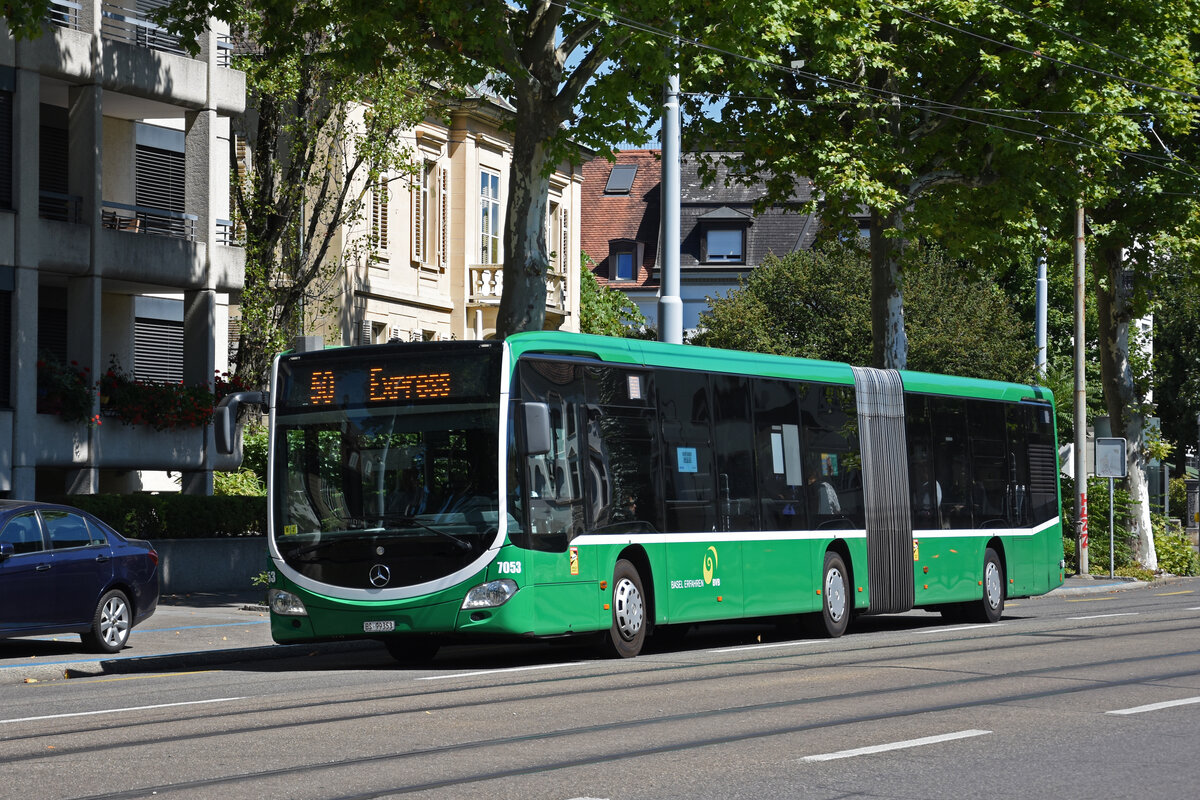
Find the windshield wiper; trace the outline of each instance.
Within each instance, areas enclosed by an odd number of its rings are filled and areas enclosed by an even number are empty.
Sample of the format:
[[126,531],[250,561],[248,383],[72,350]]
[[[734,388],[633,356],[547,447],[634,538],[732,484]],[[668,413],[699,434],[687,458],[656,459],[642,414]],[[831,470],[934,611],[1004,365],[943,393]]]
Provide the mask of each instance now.
[[471,546],[468,542],[448,532],[435,527],[424,522],[413,516],[400,514],[387,514],[380,518],[388,522],[395,522],[406,523],[424,529],[449,540],[455,544],[455,546],[462,550],[470,550]]

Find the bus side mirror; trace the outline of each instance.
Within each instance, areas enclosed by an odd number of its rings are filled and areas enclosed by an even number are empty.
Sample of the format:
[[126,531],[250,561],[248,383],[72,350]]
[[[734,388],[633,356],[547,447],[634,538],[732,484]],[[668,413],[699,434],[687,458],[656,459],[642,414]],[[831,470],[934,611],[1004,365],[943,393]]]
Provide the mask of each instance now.
[[213,412],[213,420],[216,450],[223,455],[231,455],[235,452],[236,428],[241,404],[266,406],[268,399],[267,394],[262,392],[245,391],[232,393],[223,398]]
[[527,456],[532,455],[542,455],[550,452],[552,448],[552,443],[549,406],[545,403],[539,402],[525,402],[521,404],[521,416],[522,454]]

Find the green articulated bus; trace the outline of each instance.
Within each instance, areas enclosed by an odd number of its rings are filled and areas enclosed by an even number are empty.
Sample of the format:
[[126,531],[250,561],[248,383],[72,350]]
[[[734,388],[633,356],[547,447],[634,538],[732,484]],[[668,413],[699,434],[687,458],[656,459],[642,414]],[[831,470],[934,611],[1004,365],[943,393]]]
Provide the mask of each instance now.
[[372,637],[405,662],[428,659],[446,642],[592,635],[614,656],[635,657],[655,631],[707,621],[805,615],[823,635],[839,636],[855,615],[929,609],[955,620],[997,621],[1007,598],[1043,594],[1062,583],[1064,569],[1052,394],[1039,387],[695,347],[556,332],[532,332],[497,341],[394,344],[285,353],[275,361],[270,397],[269,524],[271,631],[277,643]]

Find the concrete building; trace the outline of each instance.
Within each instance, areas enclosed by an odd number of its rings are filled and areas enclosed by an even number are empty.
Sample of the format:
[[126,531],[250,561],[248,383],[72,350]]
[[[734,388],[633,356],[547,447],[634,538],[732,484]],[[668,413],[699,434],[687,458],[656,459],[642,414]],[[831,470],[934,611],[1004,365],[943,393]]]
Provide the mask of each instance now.
[[[502,127],[511,117],[512,107],[497,98],[474,98],[455,106],[449,114],[449,124],[431,118],[409,132],[414,177],[385,175],[371,191],[362,222],[344,234],[344,246],[357,253],[354,243],[369,236],[375,247],[349,263],[334,313],[315,320],[311,332],[322,334],[326,343],[357,344],[440,339],[477,340],[494,336],[503,279],[502,230],[512,157],[511,133]],[[551,260],[547,283],[546,328],[579,330],[580,210],[583,175],[580,167],[564,163],[550,176],[547,222]]]
[[218,22],[202,37],[199,56],[191,57],[141,10],[149,5],[135,0],[52,0],[42,37],[19,42],[0,26],[0,496],[23,498],[71,492],[126,491],[148,488],[149,474],[167,469],[181,474],[185,492],[210,492],[212,468],[217,467],[209,425],[158,432],[153,425],[67,423],[54,413],[39,413],[38,362],[41,356],[76,365],[88,379],[102,374],[114,360],[134,376],[208,385],[225,365],[227,296],[242,289],[245,256],[229,236],[230,117],[245,109],[245,76],[229,67],[227,40]]

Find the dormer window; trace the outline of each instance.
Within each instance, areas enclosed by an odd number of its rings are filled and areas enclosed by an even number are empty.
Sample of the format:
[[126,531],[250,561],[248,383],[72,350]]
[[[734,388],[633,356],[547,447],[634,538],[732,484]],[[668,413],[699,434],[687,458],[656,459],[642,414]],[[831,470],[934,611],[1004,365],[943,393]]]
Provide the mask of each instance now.
[[617,164],[612,167],[608,181],[605,188],[605,195],[629,195],[638,168],[636,164]]
[[747,215],[724,206],[700,217],[701,243],[700,263],[717,265],[746,263],[746,253],[747,231],[753,220]]
[[609,255],[609,281],[635,281],[638,277],[638,269],[642,261],[644,253],[644,243],[629,239],[610,240]]

